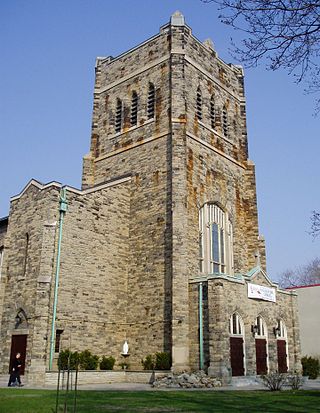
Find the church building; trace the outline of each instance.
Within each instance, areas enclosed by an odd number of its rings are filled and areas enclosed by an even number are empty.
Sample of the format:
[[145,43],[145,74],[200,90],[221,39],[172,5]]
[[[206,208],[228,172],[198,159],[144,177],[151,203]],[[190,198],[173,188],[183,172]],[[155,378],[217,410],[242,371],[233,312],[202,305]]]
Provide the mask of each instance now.
[[177,372],[204,369],[208,374],[228,380],[233,376],[254,376],[273,371],[283,372],[300,370],[300,348],[296,293],[279,288],[267,275],[264,238],[259,235],[254,163],[248,158],[248,149],[243,68],[220,60],[211,40],[201,42],[193,35],[182,14],[176,11],[158,34],[118,56],[97,58],[90,151],[83,159],[82,190],[54,182],[44,184],[32,179],[19,194],[11,198],[9,216],[0,220],[0,371],[7,374],[11,357],[19,350],[25,361],[25,369],[30,378],[41,381],[48,371],[55,369],[59,350],[69,348],[73,351],[90,350],[93,354],[113,356],[119,369],[123,344],[128,343],[130,369],[142,370],[141,359],[156,352],[170,352],[172,357],[172,371]]

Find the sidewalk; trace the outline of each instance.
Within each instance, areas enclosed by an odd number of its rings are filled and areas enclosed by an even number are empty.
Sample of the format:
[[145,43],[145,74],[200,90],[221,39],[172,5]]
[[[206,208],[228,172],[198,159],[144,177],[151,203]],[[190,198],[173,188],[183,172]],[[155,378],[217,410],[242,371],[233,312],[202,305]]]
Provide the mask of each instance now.
[[[150,384],[132,383],[107,383],[105,384],[93,384],[79,385],[77,390],[120,391],[189,391],[237,391],[264,390],[266,390],[266,387],[260,384],[251,385],[235,386],[227,386],[203,389],[192,389],[160,388],[162,389],[154,388]],[[302,390],[316,390],[320,391],[320,380],[319,378],[315,380],[309,380],[303,385]],[[23,375],[21,379],[25,389],[43,389],[54,390],[57,388],[53,386],[38,386],[30,385],[24,381]],[[0,375],[0,388],[5,388],[7,387],[9,375]],[[284,390],[290,389],[288,387],[284,387]]]

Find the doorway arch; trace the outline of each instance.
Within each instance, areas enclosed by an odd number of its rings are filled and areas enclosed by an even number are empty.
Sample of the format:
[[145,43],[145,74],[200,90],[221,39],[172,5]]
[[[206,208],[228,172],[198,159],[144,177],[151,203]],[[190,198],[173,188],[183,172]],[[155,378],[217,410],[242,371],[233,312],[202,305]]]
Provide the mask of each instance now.
[[267,373],[269,369],[269,363],[267,350],[268,346],[268,332],[266,322],[261,316],[257,316],[254,328],[255,328],[255,337],[256,359],[256,375],[262,375]]

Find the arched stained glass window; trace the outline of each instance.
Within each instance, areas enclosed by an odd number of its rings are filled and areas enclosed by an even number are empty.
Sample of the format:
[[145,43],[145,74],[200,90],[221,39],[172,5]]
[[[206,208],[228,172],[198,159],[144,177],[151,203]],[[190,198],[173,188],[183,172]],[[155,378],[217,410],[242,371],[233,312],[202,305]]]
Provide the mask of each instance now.
[[233,243],[232,224],[229,219],[228,214],[219,207],[218,205],[209,203],[204,205],[199,212],[199,234],[200,256],[200,273],[216,273],[233,274]]

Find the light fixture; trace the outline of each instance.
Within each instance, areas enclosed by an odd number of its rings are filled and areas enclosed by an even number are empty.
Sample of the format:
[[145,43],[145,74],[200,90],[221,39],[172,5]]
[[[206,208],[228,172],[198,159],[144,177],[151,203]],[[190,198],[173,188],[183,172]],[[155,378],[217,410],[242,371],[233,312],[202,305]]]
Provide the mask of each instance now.
[[16,327],[20,325],[22,323],[22,319],[19,315],[18,313],[15,318]]
[[273,329],[274,334],[276,338],[280,336],[281,335],[281,331],[279,326],[275,327]]

